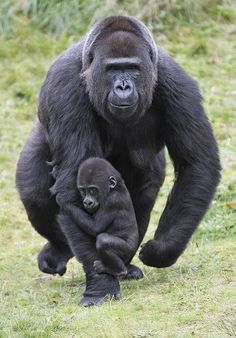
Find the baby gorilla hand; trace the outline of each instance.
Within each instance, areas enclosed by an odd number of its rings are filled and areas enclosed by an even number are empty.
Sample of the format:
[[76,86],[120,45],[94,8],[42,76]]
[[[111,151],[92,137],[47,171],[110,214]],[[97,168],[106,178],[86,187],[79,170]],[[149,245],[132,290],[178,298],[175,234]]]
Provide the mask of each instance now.
[[117,270],[106,267],[102,261],[100,260],[96,260],[93,265],[94,269],[95,272],[99,274],[103,273],[107,273],[114,276],[118,277],[122,277],[126,276],[127,272],[127,269],[121,270],[122,271],[117,271]]

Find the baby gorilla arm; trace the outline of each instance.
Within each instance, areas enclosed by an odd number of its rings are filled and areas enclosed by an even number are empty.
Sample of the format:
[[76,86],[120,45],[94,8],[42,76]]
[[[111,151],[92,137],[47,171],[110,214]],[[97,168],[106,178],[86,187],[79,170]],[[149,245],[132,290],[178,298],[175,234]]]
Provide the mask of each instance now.
[[96,237],[97,234],[95,222],[93,217],[85,212],[80,208],[70,203],[68,203],[65,208],[65,209],[67,213],[78,226],[86,233],[94,237]]
[[70,203],[68,203],[64,208],[67,213],[78,226],[86,233],[95,237],[99,234],[105,231],[114,218],[114,214],[111,210],[110,212],[102,209],[102,208],[97,211],[95,215],[90,215],[88,214],[80,208]]

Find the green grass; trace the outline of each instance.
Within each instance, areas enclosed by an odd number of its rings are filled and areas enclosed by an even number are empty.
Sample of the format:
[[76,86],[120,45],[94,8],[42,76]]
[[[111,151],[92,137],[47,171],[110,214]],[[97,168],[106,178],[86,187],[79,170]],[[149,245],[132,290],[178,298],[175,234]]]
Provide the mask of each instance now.
[[[72,27],[51,33],[45,33],[45,28],[38,25],[37,13],[31,16],[20,12],[5,18],[5,24],[14,21],[7,33],[0,38],[0,212],[0,337],[66,337],[220,337],[236,337],[236,276],[235,272],[236,240],[236,114],[235,110],[236,80],[235,76],[236,62],[236,42],[231,12],[225,3],[212,8],[213,14],[202,21],[183,15],[183,9],[178,10],[177,15],[158,22],[157,14],[148,15],[156,2],[149,1],[150,6],[145,9],[135,1],[131,11],[131,2],[127,2],[128,13],[135,15],[135,10],[140,9],[138,16],[144,19],[153,30],[157,42],[167,50],[199,83],[205,99],[205,107],[212,124],[219,144],[223,168],[222,179],[211,208],[198,229],[184,254],[173,267],[158,270],[146,267],[136,258],[135,262],[144,269],[145,277],[142,281],[122,282],[123,301],[119,302],[111,302],[98,307],[85,309],[78,306],[78,301],[81,297],[85,286],[84,275],[80,266],[74,259],[69,263],[67,275],[60,277],[53,277],[42,274],[37,268],[36,257],[44,241],[30,226],[15,189],[14,179],[16,162],[32,123],[37,109],[37,97],[39,89],[49,65],[60,52],[79,38],[81,33],[87,29],[88,19],[85,18],[78,30]],[[169,163],[167,178],[154,209],[146,239],[151,238],[173,181],[172,168]],[[93,17],[101,14],[103,9],[99,8]],[[126,1],[116,1],[116,7],[120,4]],[[88,12],[93,3],[89,2]]]

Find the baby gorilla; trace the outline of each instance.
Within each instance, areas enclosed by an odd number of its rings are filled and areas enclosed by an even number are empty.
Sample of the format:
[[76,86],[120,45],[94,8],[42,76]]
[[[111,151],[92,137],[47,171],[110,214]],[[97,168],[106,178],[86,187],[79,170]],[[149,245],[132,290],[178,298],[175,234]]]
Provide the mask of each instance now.
[[107,161],[103,159],[94,157],[84,161],[80,167],[77,178],[77,186],[82,198],[83,206],[83,210],[71,204],[68,211],[70,216],[75,219],[78,225],[83,231],[92,236],[96,237],[96,247],[100,260],[94,260],[94,270],[98,273],[107,273],[118,277],[125,276],[127,272],[125,264],[129,262],[137,250],[138,242],[138,229],[134,210],[130,195],[118,171]]

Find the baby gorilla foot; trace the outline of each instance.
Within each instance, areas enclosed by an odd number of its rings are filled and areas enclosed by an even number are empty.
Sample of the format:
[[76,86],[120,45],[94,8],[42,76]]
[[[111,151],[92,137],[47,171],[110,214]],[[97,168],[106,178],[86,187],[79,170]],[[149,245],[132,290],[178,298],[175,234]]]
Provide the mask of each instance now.
[[114,269],[111,269],[104,265],[104,263],[100,260],[96,260],[93,265],[94,269],[95,272],[100,274],[101,273],[106,273],[112,275],[116,277],[122,277],[126,276],[127,272],[127,270],[126,268],[122,270],[118,271]]
[[66,266],[69,259],[73,256],[70,250],[66,249],[64,251],[58,249],[50,243],[48,242],[43,248],[39,254],[38,257],[38,266],[41,271],[45,273],[52,274],[59,274],[61,277],[66,271]]
[[106,272],[106,270],[105,266],[101,260],[95,260],[93,264],[94,270],[95,272],[99,274],[102,273]]

